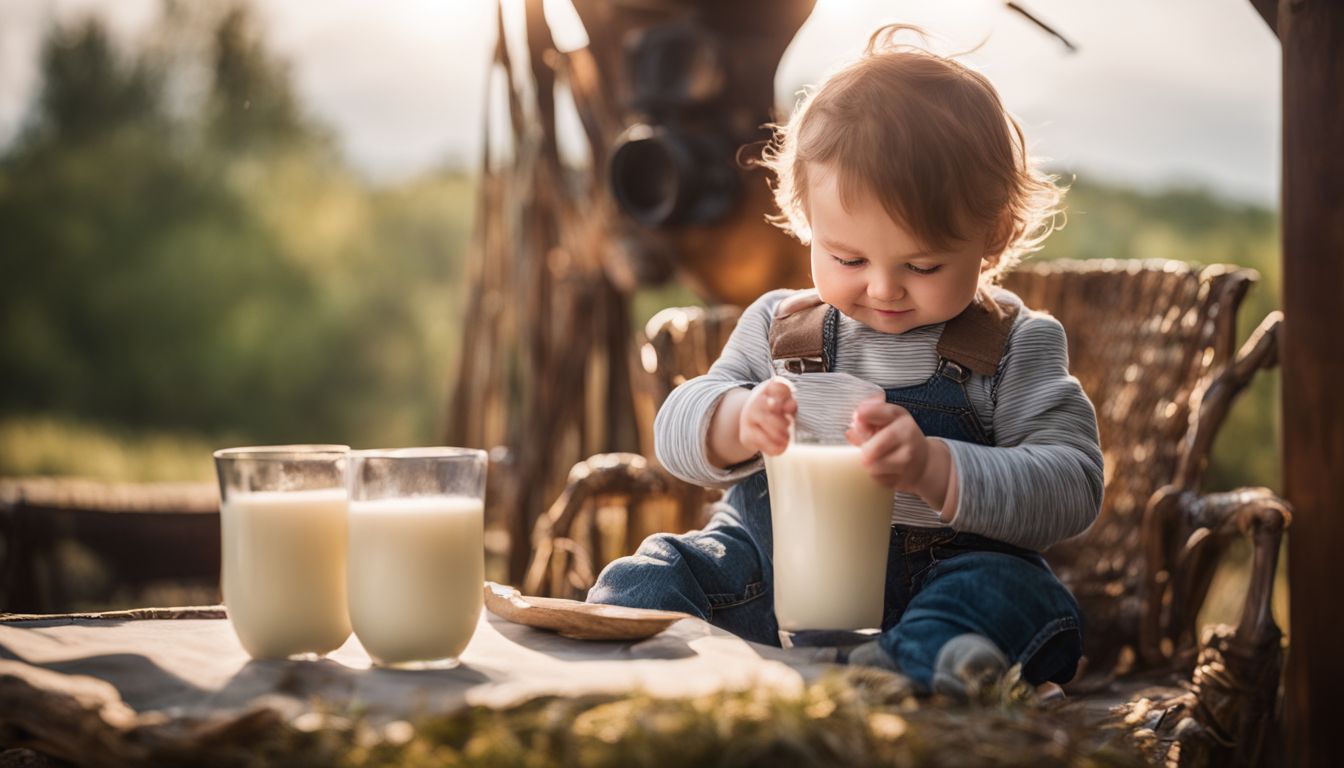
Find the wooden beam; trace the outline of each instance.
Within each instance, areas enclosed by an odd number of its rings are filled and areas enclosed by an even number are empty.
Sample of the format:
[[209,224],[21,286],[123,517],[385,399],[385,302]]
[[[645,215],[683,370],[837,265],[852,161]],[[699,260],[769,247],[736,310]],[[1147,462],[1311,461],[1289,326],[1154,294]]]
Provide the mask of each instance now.
[[1251,3],[1265,22],[1276,35],[1278,34],[1278,0],[1251,0]]
[[1285,496],[1296,508],[1288,546],[1290,594],[1290,641],[1287,683],[1287,747],[1290,765],[1311,766],[1339,765],[1340,724],[1344,719],[1344,655],[1341,651],[1339,591],[1344,582],[1344,396],[1344,188],[1344,2],[1333,0],[1294,0],[1280,4],[1277,28],[1283,51],[1283,305],[1285,312],[1282,342],[1283,479]]

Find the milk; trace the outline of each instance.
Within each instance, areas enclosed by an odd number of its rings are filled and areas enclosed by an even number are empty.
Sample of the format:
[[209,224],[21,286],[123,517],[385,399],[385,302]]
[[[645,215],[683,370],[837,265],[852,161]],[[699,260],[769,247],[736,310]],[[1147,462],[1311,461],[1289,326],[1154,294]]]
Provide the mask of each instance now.
[[350,503],[349,574],[350,611],[356,635],[374,660],[386,664],[456,658],[465,649],[477,625],[482,607],[484,574],[483,505],[480,499],[457,496],[426,496],[357,501]]
[[221,506],[222,564],[223,597],[233,629],[245,650],[254,658],[271,659],[306,653],[325,654],[341,646],[352,632],[346,604],[347,492],[343,489],[230,493]]
[[860,448],[849,445],[821,445],[792,443],[782,455],[765,458],[772,514],[775,609],[780,629],[792,631],[808,629],[859,629],[880,627],[883,612],[885,579],[894,491],[875,482],[861,464]]

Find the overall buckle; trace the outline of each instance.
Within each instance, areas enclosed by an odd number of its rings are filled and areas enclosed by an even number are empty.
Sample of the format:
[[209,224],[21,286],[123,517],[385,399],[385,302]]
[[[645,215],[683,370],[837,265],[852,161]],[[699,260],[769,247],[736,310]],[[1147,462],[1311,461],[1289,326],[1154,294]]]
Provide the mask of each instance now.
[[791,358],[777,359],[772,361],[774,369],[777,374],[789,374],[820,373],[825,372],[824,360],[820,357],[801,357],[799,358]]
[[949,359],[944,358],[940,360],[937,373],[957,383],[964,383],[970,379],[971,371],[963,366]]

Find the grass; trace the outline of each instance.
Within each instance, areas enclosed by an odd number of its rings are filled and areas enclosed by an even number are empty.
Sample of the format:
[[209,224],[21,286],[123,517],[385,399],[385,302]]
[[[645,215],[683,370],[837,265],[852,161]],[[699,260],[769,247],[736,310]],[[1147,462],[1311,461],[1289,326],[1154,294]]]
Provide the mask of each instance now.
[[1087,724],[1078,712],[1035,701],[1030,688],[1012,677],[970,705],[915,698],[905,678],[878,670],[849,667],[826,676],[795,696],[763,689],[720,693],[689,699],[661,699],[645,695],[542,698],[504,711],[475,707],[457,714],[374,727],[355,715],[333,713],[305,716],[265,744],[237,745],[248,750],[254,764],[373,766],[525,766],[529,768],[675,766],[1028,766],[1080,766],[1097,768],[1146,765],[1138,744],[1124,731]]
[[115,482],[208,481],[214,478],[211,454],[217,446],[201,437],[166,433],[123,433],[74,421],[48,417],[11,417],[0,420],[0,476],[68,476]]

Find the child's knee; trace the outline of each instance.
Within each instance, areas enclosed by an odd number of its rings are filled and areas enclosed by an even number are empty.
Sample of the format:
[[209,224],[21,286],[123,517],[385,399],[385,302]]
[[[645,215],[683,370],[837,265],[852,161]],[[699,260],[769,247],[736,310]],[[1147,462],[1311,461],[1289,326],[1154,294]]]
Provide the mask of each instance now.
[[636,554],[616,559],[607,564],[598,575],[594,586],[589,594],[588,602],[595,602],[591,596],[600,589],[623,591],[654,579],[658,573],[676,567],[673,558],[661,557],[645,552],[642,547]]
[[644,541],[635,554],[614,560],[602,570],[586,597],[586,602],[666,610],[674,610],[699,614],[690,598],[695,591],[695,583],[675,545],[667,540],[674,537],[669,534],[655,534]]
[[680,540],[687,538],[688,534],[677,535],[663,532],[652,534],[644,539],[633,554],[614,560],[604,568],[602,575],[606,577],[610,571],[611,577],[637,577],[661,570],[685,568],[683,552],[684,543]]
[[675,567],[683,562],[683,548],[687,545],[685,540],[693,534],[676,534],[661,532],[647,536],[641,543],[634,554],[620,560],[632,560],[648,568],[656,568]]

